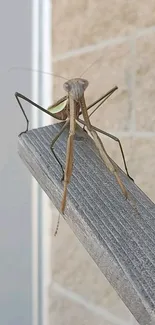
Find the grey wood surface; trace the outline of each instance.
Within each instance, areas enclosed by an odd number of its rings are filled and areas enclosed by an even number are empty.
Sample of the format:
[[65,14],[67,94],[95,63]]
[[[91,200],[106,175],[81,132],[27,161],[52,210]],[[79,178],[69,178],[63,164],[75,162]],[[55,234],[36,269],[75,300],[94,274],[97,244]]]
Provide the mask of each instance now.
[[[75,234],[88,252],[129,309],[141,325],[155,325],[155,206],[151,200],[120,170],[120,175],[122,180],[130,194],[130,199],[126,201],[114,176],[109,172],[100,158],[92,140],[79,126],[78,131],[75,137],[74,162],[73,174],[68,189],[67,203],[64,218],[73,230]],[[63,191],[63,185],[60,180],[62,175],[61,170],[53,155],[50,150],[50,144],[52,140],[64,123],[60,123],[29,131],[27,134],[20,135],[19,140],[19,154],[29,169],[32,174],[57,208],[59,209]],[[55,151],[63,165],[65,165],[65,155],[68,130],[66,130],[55,145]]]

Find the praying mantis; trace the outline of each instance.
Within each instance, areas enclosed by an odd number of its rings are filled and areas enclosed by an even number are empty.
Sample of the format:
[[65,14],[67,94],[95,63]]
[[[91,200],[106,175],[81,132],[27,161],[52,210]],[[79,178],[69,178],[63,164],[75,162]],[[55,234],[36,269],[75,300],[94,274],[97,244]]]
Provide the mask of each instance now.
[[[116,86],[89,106],[87,108],[85,100],[84,93],[89,84],[86,79],[79,78],[75,78],[65,82],[63,86],[68,95],[63,97],[54,104],[50,106],[47,110],[42,107],[20,93],[16,92],[15,96],[24,116],[26,120],[26,130],[20,134],[28,132],[29,121],[21,103],[20,99],[25,100],[47,114],[59,120],[64,120],[65,122],[61,130],[51,142],[51,150],[62,169],[63,173],[63,178],[64,184],[63,195],[60,210],[63,215],[64,213],[66,204],[67,192],[67,188],[70,181],[73,169],[73,159],[74,141],[74,137],[76,130],[76,122],[80,122],[87,128],[90,133],[99,152],[101,158],[104,162],[108,169],[114,174],[123,194],[127,200],[128,194],[127,190],[121,180],[116,166],[106,151],[104,146],[97,132],[101,133],[109,137],[118,142],[121,152],[126,172],[128,177],[133,181],[128,172],[124,154],[122,146],[120,140],[113,135],[99,129],[91,124],[88,113],[88,110],[95,105],[98,104],[98,105],[94,111],[118,88]],[[69,125],[69,134],[67,142],[66,159],[65,172],[54,151],[54,144],[63,132]],[[82,113],[84,121],[79,118]]]

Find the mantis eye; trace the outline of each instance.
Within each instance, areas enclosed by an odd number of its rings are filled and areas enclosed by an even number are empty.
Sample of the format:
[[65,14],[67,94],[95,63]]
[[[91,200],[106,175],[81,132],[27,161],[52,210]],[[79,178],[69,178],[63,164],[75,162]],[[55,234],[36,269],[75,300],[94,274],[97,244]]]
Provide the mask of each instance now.
[[71,91],[71,87],[69,83],[67,82],[65,82],[63,86],[64,90],[69,93]]
[[83,87],[84,90],[88,87],[89,83],[86,79],[80,79],[80,82]]

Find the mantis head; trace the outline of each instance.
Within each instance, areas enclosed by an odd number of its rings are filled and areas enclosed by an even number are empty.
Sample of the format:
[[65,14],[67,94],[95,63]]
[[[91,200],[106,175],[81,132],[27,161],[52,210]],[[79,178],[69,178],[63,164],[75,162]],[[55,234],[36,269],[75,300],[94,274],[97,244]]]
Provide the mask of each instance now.
[[83,96],[84,92],[88,86],[89,83],[88,82],[86,79],[76,78],[74,79],[72,79],[64,83],[63,88],[64,86],[64,89],[68,94],[69,95],[76,101],[78,102],[82,96]]

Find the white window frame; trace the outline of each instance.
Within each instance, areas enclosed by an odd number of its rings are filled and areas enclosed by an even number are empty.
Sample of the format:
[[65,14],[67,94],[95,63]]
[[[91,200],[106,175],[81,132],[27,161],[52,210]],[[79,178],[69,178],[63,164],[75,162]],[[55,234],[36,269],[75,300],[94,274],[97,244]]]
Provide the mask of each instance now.
[[[52,218],[52,212],[49,204],[49,200],[33,177],[32,182],[32,325],[49,325],[49,287],[52,281],[51,262],[51,256],[52,236],[51,232]],[[33,0],[32,3],[32,69],[50,72],[51,71],[52,51],[51,27],[52,23],[52,5],[51,0]],[[52,77],[47,79],[44,73],[32,72],[32,97],[35,102],[39,102],[42,106],[47,107],[52,101]],[[52,123],[51,119],[48,115],[44,114],[38,110],[32,110],[32,127],[35,128]]]

